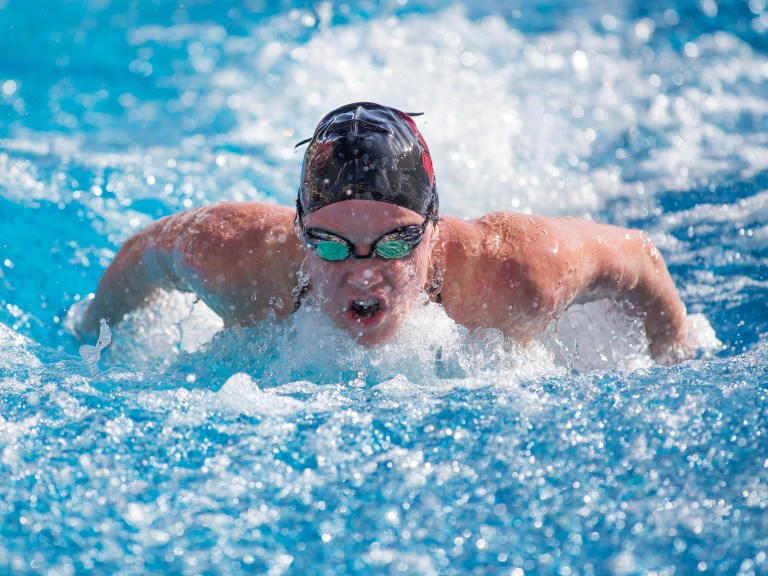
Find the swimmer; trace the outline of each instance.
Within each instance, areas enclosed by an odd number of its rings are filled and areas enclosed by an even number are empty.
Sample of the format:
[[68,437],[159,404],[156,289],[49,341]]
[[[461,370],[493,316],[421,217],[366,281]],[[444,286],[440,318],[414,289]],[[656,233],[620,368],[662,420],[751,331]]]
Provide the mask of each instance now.
[[497,211],[472,221],[441,215],[430,152],[411,115],[379,104],[363,102],[346,105],[325,115],[307,144],[295,209],[256,202],[220,203],[179,213],[156,221],[127,240],[105,272],[76,329],[81,339],[97,335],[101,319],[118,323],[126,313],[146,305],[159,289],[193,292],[223,319],[225,326],[251,326],[269,317],[286,318],[311,296],[335,324],[363,346],[373,346],[391,339],[423,294],[442,305],[449,316],[469,329],[492,327],[524,345],[572,305],[608,298],[624,303],[628,312],[642,317],[652,357],[665,365],[688,358],[686,311],[662,257],[643,232],[572,218],[552,218]]

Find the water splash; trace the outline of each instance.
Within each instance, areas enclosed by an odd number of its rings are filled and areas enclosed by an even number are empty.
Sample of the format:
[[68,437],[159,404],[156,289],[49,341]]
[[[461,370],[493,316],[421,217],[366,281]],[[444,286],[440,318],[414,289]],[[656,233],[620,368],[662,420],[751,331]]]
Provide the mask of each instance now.
[[110,345],[112,341],[112,334],[108,324],[105,319],[101,319],[98,339],[95,346],[85,344],[80,346],[79,353],[82,359],[86,364],[91,372],[94,373],[98,370],[97,365],[101,356],[101,351]]

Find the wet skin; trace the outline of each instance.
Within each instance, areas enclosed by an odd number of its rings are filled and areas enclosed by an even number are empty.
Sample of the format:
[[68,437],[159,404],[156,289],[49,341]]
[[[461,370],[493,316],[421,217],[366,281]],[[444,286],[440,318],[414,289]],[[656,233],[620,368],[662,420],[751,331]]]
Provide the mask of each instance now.
[[[444,276],[440,296],[448,316],[469,328],[494,327],[524,344],[573,304],[609,298],[628,304],[632,314],[642,316],[653,357],[666,364],[689,356],[686,340],[686,312],[661,255],[642,232],[571,218],[548,218],[504,212],[493,213],[473,221],[444,216],[436,227],[428,224],[424,239],[411,256],[400,260],[369,259],[327,263],[310,251],[294,231],[295,210],[256,202],[218,204],[177,214],[157,221],[128,239],[104,274],[78,328],[81,338],[96,335],[101,317],[115,323],[127,313],[146,304],[160,288],[194,292],[224,319],[225,326],[252,325],[271,315],[286,317],[295,309],[297,274],[302,265],[311,278],[310,291],[330,318],[359,343],[371,346],[393,337],[435,268]],[[327,206],[305,217],[305,225],[324,229],[352,241],[359,255],[369,254],[372,241],[397,226],[423,223],[421,215],[391,204],[367,200],[350,200]]]

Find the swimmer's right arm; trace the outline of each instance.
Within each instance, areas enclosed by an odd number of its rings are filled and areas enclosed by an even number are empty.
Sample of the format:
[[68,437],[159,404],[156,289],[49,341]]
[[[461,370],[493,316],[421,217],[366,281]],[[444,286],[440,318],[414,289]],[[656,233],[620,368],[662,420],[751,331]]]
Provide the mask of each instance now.
[[228,324],[249,324],[264,317],[271,311],[279,315],[288,315],[294,308],[292,291],[296,283],[296,273],[304,257],[304,252],[293,231],[294,209],[253,202],[215,204],[166,217],[153,223],[127,240],[105,272],[76,330],[81,339],[97,335],[101,317],[113,325],[120,322],[124,315],[148,304],[159,290],[175,290],[193,292]]
[[178,230],[179,220],[183,220],[187,212],[159,220],[129,237],[105,271],[98,284],[96,292],[86,307],[79,325],[75,326],[79,339],[84,340],[98,335],[100,319],[104,319],[110,324],[116,324],[128,313],[149,303],[156,292],[161,289],[168,289],[188,290],[173,272],[172,260],[173,250],[173,232]]

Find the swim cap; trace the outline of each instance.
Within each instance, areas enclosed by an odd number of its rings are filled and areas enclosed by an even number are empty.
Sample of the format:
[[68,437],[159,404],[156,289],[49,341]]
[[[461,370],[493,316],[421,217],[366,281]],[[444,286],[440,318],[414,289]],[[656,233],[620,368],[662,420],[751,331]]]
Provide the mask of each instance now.
[[298,216],[302,217],[330,204],[353,199],[373,200],[391,203],[406,208],[437,221],[438,217],[438,200],[432,163],[428,148],[413,119],[406,113],[374,103],[360,102],[343,106],[327,114],[319,123],[305,153],[297,202]]

